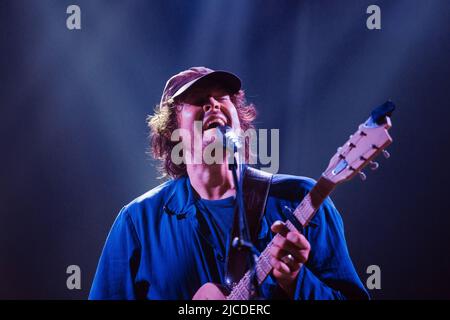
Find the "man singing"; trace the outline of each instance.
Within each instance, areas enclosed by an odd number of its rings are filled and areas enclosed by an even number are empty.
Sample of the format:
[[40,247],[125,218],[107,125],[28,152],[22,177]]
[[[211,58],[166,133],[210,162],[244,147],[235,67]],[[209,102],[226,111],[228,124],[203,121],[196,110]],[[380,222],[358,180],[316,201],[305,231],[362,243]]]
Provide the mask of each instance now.
[[[234,131],[253,129],[252,121],[257,117],[255,107],[247,103],[238,77],[228,72],[216,71],[202,67],[194,67],[176,74],[167,81],[160,103],[148,120],[151,133],[151,150],[155,158],[161,160],[161,170],[169,180],[132,201],[121,210],[114,223],[104,246],[90,293],[89,299],[191,299],[202,285],[209,282],[226,285],[227,258],[229,254],[237,194],[235,182],[228,158],[212,163],[208,161],[192,161],[198,154],[196,147],[201,146],[200,151],[218,140],[218,126],[228,126]],[[314,180],[303,177],[275,174],[271,179],[262,216],[255,228],[257,237],[254,245],[260,253],[278,233],[270,249],[272,272],[258,288],[258,298],[269,299],[365,299],[369,297],[354,269],[345,242],[342,219],[330,199],[326,199],[303,232],[290,231],[284,222],[286,218],[282,208],[288,207],[294,209],[314,185]],[[184,133],[177,142],[173,134],[177,129]],[[176,156],[180,156],[184,161],[175,161]],[[246,260],[236,262],[246,264]]]

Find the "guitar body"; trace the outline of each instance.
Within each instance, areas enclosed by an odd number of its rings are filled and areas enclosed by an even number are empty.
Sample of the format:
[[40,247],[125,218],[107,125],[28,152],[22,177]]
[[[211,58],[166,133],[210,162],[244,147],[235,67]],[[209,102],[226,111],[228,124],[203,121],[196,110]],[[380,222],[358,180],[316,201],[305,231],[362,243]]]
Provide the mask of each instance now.
[[213,283],[206,283],[196,292],[192,299],[195,300],[226,300],[226,298],[227,290],[223,287],[219,285],[217,285]]

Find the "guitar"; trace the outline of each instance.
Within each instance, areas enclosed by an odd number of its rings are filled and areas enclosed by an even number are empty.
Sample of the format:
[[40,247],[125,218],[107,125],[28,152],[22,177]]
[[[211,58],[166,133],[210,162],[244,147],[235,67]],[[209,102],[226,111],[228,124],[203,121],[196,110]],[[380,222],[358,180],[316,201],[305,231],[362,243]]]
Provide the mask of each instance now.
[[[388,159],[389,153],[384,149],[393,142],[388,132],[392,125],[389,117],[396,107],[390,100],[373,110],[368,120],[360,125],[357,130],[344,145],[338,148],[336,153],[331,159],[328,166],[315,185],[292,213],[291,217],[297,221],[288,220],[285,225],[292,231],[297,229],[295,225],[302,228],[306,227],[326,198],[338,184],[348,181],[358,174],[365,180],[366,176],[361,170],[368,165],[374,170],[378,168],[378,163],[373,161],[381,152]],[[226,296],[226,290],[221,286],[211,283],[204,284],[196,293],[192,299],[197,300],[248,300],[253,296],[249,289],[253,274],[248,270],[238,283],[233,286],[230,293]],[[281,236],[277,233],[272,240],[256,260],[255,274],[258,285],[263,282],[273,269],[270,263],[270,250],[274,239]]]

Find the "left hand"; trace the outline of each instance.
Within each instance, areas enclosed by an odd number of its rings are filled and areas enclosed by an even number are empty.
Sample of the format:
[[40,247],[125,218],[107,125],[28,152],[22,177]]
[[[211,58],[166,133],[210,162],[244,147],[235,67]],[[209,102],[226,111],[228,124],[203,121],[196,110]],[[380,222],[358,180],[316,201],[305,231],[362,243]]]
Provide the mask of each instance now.
[[273,239],[273,245],[270,250],[271,256],[271,264],[273,268],[273,274],[281,288],[292,298],[294,295],[296,280],[301,267],[308,259],[311,247],[309,242],[302,234],[297,231],[290,231],[286,225],[286,224],[281,221],[275,221],[271,227],[272,231],[281,235]]

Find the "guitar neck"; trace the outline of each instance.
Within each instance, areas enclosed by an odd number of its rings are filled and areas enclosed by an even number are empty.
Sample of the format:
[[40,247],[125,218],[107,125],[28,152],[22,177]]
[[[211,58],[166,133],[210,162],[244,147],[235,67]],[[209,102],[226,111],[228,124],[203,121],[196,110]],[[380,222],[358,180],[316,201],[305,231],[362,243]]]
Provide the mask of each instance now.
[[[293,213],[294,216],[303,227],[307,226],[327,196],[331,193],[335,186],[336,185],[323,177],[321,177],[310,191],[296,208]],[[274,239],[282,235],[276,234],[275,236],[256,260],[256,279],[259,286],[265,280],[272,270],[272,267],[270,263],[270,248],[272,247]],[[239,283],[234,286],[230,294],[227,298],[229,300],[247,300],[251,298],[251,294],[249,291],[250,286],[249,285],[252,279],[252,273],[250,269],[245,274],[239,282]],[[294,224],[288,220],[285,225],[292,231],[296,230]]]

